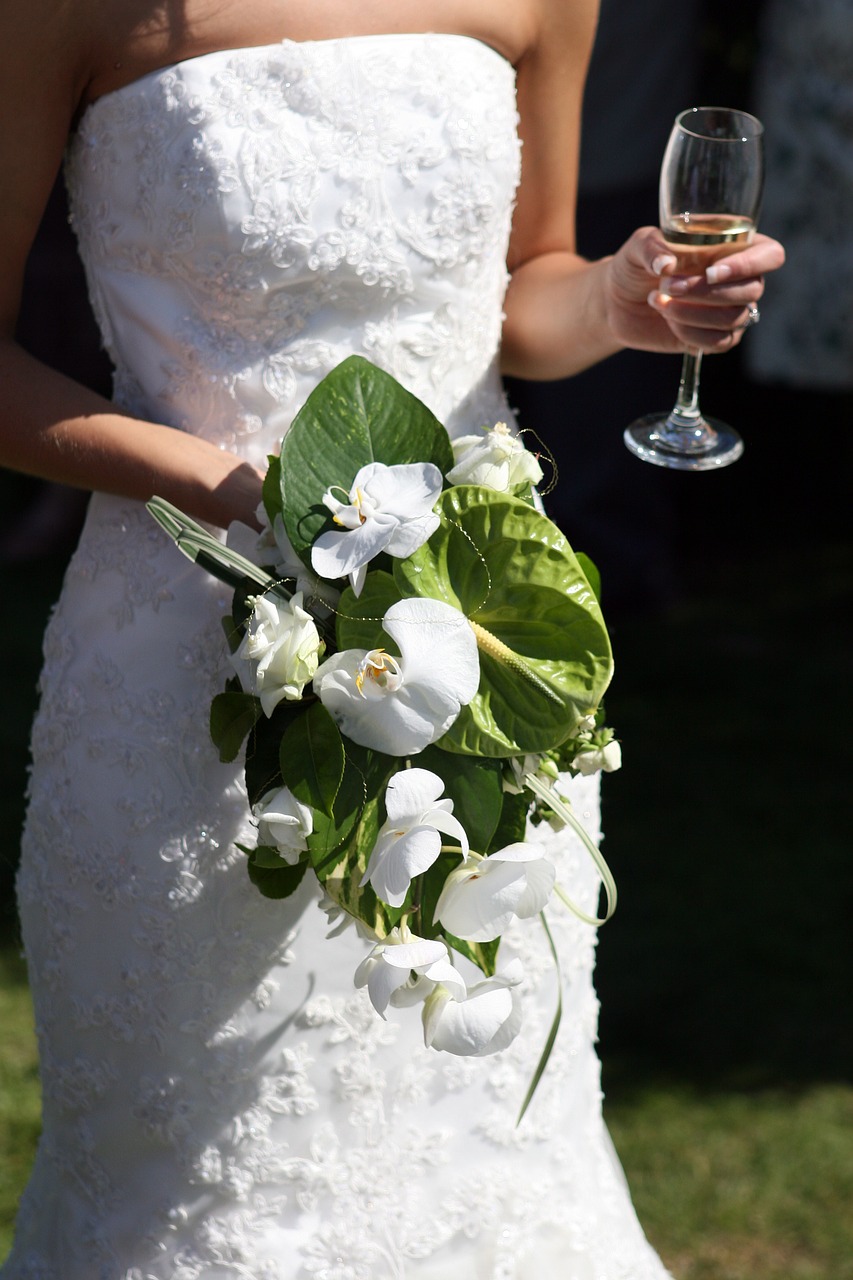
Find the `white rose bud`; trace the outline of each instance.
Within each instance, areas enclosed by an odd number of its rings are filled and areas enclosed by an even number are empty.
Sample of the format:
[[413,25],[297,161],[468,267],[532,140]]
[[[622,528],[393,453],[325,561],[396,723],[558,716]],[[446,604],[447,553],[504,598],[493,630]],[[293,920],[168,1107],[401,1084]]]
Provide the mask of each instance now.
[[542,479],[543,473],[536,457],[527,451],[520,439],[513,435],[505,423],[498,423],[494,428],[481,435],[471,435],[458,438],[452,443],[456,464],[446,475],[451,485],[468,484],[482,485],[502,492],[511,492],[528,484],[535,485]]
[[573,760],[573,765],[582,775],[589,776],[599,771],[610,772],[617,770],[621,767],[621,747],[619,742],[614,739],[602,747],[580,752]]
[[313,815],[310,807],[298,801],[289,788],[284,786],[267,793],[253,808],[253,813],[258,822],[259,844],[269,847],[274,847],[288,864],[295,865],[307,848],[307,838],[313,831]]
[[265,596],[255,597],[253,611],[243,641],[231,660],[244,690],[259,696],[265,716],[270,717],[276,706],[284,699],[297,700],[302,696],[304,686],[312,680],[317,670],[321,643],[318,631],[311,615],[302,608],[302,595],[300,591],[287,602]]

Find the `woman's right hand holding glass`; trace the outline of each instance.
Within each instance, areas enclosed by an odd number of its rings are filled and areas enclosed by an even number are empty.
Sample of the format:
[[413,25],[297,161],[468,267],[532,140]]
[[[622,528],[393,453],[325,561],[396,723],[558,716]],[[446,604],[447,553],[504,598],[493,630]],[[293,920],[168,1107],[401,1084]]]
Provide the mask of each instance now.
[[764,275],[782,266],[786,257],[781,243],[758,233],[747,247],[713,263],[704,273],[679,274],[678,261],[657,227],[639,228],[607,263],[604,283],[606,316],[613,334],[621,345],[647,351],[678,354],[689,348],[717,354],[731,350],[741,339],[751,306],[755,306],[764,293]]

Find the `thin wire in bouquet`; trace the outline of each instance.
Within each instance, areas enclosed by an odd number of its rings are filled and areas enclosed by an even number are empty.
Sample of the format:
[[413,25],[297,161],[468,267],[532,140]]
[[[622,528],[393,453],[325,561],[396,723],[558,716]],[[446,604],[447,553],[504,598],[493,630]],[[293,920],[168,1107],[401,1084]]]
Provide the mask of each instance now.
[[[210,707],[211,734],[223,761],[234,761],[245,747],[246,788],[258,832],[257,847],[246,850],[249,878],[266,897],[288,898],[310,870],[320,882],[330,919],[355,922],[370,948],[353,976],[382,1017],[392,1007],[420,1005],[426,1045],[452,1053],[484,1057],[508,1046],[521,1029],[521,962],[497,968],[501,937],[513,920],[539,917],[558,965],[545,908],[555,896],[590,925],[604,922],[616,906],[616,889],[609,869],[561,790],[560,775],[618,768],[620,746],[605,723],[601,700],[612,675],[611,648],[598,601],[598,574],[536,505],[535,487],[542,474],[536,458],[503,424],[453,441],[429,409],[391,376],[359,357],[350,357],[322,380],[295,418],[267,472],[263,493],[265,532],[231,528],[227,545],[159,497],[148,508],[184,553],[234,588],[232,613],[223,620],[235,673]],[[529,833],[531,820],[570,825],[595,860],[608,902],[602,918],[581,911],[556,881],[555,867]],[[558,1033],[560,1001],[519,1118],[528,1106]],[[478,967],[483,978],[469,984],[458,966],[460,955]]]

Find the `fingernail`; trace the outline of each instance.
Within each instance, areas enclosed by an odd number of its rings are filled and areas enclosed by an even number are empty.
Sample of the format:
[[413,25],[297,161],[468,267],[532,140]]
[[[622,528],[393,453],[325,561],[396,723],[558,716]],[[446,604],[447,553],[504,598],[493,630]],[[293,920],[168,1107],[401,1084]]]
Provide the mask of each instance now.
[[654,259],[651,265],[652,274],[659,276],[666,270],[674,268],[677,264],[677,259],[671,255],[661,254]]
[[707,268],[705,274],[706,281],[711,284],[715,284],[723,281],[729,278],[732,273],[732,268],[724,263],[716,263]]
[[659,312],[663,312],[666,306],[667,298],[657,290],[652,290],[647,296],[647,301],[648,305]]
[[689,289],[689,281],[685,278],[679,277],[663,276],[659,282],[659,291],[670,296],[679,296],[687,293]]

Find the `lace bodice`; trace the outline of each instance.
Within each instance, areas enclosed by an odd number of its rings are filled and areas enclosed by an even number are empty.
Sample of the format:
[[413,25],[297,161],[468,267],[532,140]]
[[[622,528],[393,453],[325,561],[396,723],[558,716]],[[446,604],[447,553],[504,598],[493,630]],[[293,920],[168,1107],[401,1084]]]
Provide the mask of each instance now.
[[[417,1013],[403,1009],[379,1020],[352,976],[368,947],[352,931],[332,940],[311,878],[286,903],[267,902],[249,884],[238,842],[253,843],[238,766],[220,764],[207,735],[206,709],[228,668],[220,624],[228,593],[178,554],[137,503],[96,496],[48,633],[19,895],[35,1001],[44,1091],[44,1132],[5,1280],[661,1280],[666,1275],[642,1237],[601,1119],[591,927],[560,911],[551,922],[562,960],[565,1016],[551,1064],[521,1128],[514,1121],[554,1013],[557,977],[539,922],[518,925],[506,945],[525,961],[525,1034],[494,1059],[455,1059],[424,1049]],[[317,380],[347,354],[358,352],[394,373],[455,428],[470,430],[508,415],[496,371],[507,243],[518,165],[513,69],[490,48],[462,36],[383,36],[212,53],[158,72],[101,99],[87,111],[67,161],[74,216],[100,324],[117,368],[116,396],[131,412],[195,432],[262,463]],[[568,892],[591,908],[596,877],[577,841],[548,832],[546,843]],[[573,788],[578,812],[597,830],[597,786],[584,778]]]
[[509,223],[519,164],[513,70],[493,49],[463,37],[390,35],[219,52],[184,62],[101,98],[87,111],[69,154],[67,173],[76,228],[99,323],[117,370],[117,398],[136,413],[201,433],[260,462],[279,442],[293,412],[324,373],[355,349],[402,380],[444,420],[470,416],[489,421],[497,407],[484,382],[498,347]]

